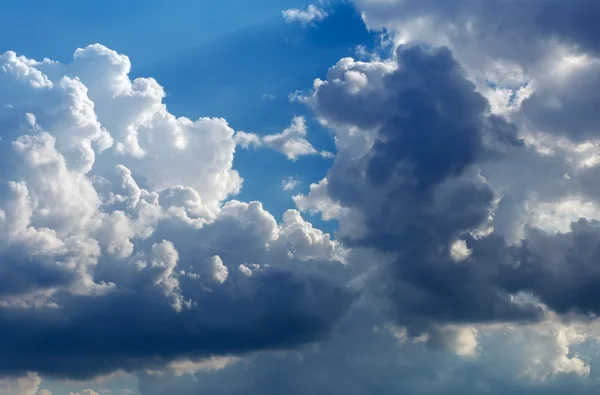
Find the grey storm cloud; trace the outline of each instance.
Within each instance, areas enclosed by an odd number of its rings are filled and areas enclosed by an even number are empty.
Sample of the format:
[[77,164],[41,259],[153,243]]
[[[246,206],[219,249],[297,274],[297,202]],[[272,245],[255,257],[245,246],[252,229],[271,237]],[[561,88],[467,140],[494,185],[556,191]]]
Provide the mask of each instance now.
[[60,309],[42,309],[26,311],[18,309],[4,309],[0,315],[3,355],[0,359],[0,370],[5,375],[19,375],[23,372],[32,371],[48,376],[84,379],[116,370],[135,371],[142,369],[160,369],[172,361],[185,358],[194,359],[216,355],[239,355],[262,349],[283,349],[324,338],[352,299],[351,294],[323,278],[281,270],[273,270],[242,280],[224,290],[195,295],[186,287],[186,295],[194,296],[195,306],[176,312],[160,292],[129,289],[98,297],[56,296]]
[[[398,66],[380,78],[378,90],[367,86],[357,92],[349,92],[346,80],[318,84],[314,96],[308,99],[321,117],[335,123],[378,129],[373,143],[363,156],[339,156],[327,176],[329,197],[343,206],[359,212],[366,230],[361,236],[348,235],[345,240],[350,245],[368,247],[397,254],[395,263],[384,269],[385,275],[377,280],[387,283],[385,293],[395,301],[394,315],[401,324],[409,326],[417,334],[435,324],[535,320],[539,313],[535,308],[514,304],[506,291],[492,282],[492,275],[500,269],[492,263],[469,261],[453,263],[450,250],[455,241],[486,226],[492,214],[498,197],[493,188],[478,172],[475,165],[479,162],[497,158],[502,151],[519,150],[523,144],[516,136],[515,128],[499,117],[490,115],[487,100],[475,88],[447,48],[425,48],[421,46],[399,47],[396,56]],[[355,71],[351,66],[344,74],[353,78],[365,64],[358,64]],[[361,103],[375,101],[377,106],[365,107]]]
[[600,250],[600,224],[596,221],[590,221],[582,218],[572,223],[569,233],[550,234],[536,229],[527,229],[526,238],[521,246],[512,248],[507,252],[518,265],[505,267],[497,277],[497,282],[507,289],[514,291],[522,290],[531,292],[551,308],[560,313],[578,312],[582,314],[597,314],[600,310],[598,286],[600,282],[600,272],[597,267]]

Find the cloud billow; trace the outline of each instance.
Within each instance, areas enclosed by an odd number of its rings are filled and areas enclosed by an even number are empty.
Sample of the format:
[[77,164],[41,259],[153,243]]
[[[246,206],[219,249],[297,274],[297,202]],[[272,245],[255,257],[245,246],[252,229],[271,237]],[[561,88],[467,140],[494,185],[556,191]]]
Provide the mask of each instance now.
[[163,102],[164,90],[154,79],[129,79],[130,59],[98,44],[77,50],[72,63],[39,62],[8,52],[0,56],[1,71],[0,116],[3,124],[0,202],[0,349],[0,375],[20,376],[30,371],[53,377],[84,379],[119,370],[161,369],[177,360],[196,360],[216,355],[239,355],[259,350],[291,348],[324,338],[353,301],[356,295],[328,273],[328,267],[341,266],[344,249],[328,235],[312,227],[295,209],[287,212],[280,224],[258,202],[244,203],[229,199],[241,189],[242,179],[232,166],[235,147],[234,132],[223,119],[201,118],[195,121],[171,115]]

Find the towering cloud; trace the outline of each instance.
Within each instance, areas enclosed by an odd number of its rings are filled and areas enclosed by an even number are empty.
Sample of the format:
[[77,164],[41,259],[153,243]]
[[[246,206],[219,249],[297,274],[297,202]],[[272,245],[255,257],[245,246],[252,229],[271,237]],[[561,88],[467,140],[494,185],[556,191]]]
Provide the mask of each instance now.
[[381,269],[384,275],[376,280],[386,283],[384,292],[396,302],[394,314],[400,323],[408,326],[414,336],[444,324],[536,319],[536,309],[514,303],[508,293],[494,284],[493,275],[499,269],[494,262],[478,262],[475,258],[456,263],[454,245],[461,243],[470,249],[476,235],[489,227],[499,197],[481,173],[478,164],[498,158],[513,150],[520,150],[524,144],[516,137],[515,127],[499,117],[490,114],[487,100],[477,92],[447,48],[427,49],[420,46],[398,48],[395,63],[363,62],[345,58],[330,70],[327,81],[316,81],[314,94],[306,99],[326,122],[339,128],[359,130],[347,139],[362,140],[362,152],[357,154],[353,143],[343,146],[327,176],[327,194],[329,199],[348,209],[360,224],[360,232],[346,232],[344,240],[352,246],[372,248],[395,255],[395,264]]

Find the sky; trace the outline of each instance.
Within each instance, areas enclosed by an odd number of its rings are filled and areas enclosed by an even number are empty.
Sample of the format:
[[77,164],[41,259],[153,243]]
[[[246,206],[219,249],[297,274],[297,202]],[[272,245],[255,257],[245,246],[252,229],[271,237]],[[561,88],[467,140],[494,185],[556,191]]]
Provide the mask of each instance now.
[[591,395],[600,393],[600,268],[600,115],[600,29],[596,22],[600,4],[595,0],[314,0],[141,1],[6,0],[1,3],[0,72],[0,395],[235,395],[239,394],[342,395],[505,395]]

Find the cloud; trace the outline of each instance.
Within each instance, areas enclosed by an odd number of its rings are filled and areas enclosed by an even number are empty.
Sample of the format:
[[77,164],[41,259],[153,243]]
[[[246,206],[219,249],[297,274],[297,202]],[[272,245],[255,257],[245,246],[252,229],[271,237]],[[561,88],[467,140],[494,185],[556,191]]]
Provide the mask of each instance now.
[[[502,91],[508,94],[506,102],[523,101],[522,112],[535,128],[580,141],[598,137],[597,129],[593,126],[597,121],[593,108],[597,107],[598,63],[599,52],[598,37],[600,33],[589,16],[600,11],[600,5],[595,0],[584,0],[571,7],[561,0],[535,0],[522,3],[500,0],[491,0],[483,3],[471,0],[461,0],[450,3],[438,0],[416,1],[393,0],[384,2],[375,0],[353,0],[369,27],[375,29],[386,29],[394,43],[420,42],[448,46],[482,92],[491,97]],[[487,86],[491,82],[497,88],[491,89]]]
[[15,379],[0,379],[0,394],[5,395],[52,395],[50,391],[43,389],[39,389],[42,382],[41,377],[35,373],[29,373]]
[[297,116],[292,119],[292,124],[280,134],[266,135],[261,137],[253,133],[237,132],[234,138],[237,144],[244,148],[257,147],[265,146],[286,155],[289,160],[295,161],[301,156],[318,154],[326,158],[334,157],[332,153],[325,151],[320,152],[315,149],[310,142],[306,140],[307,130],[305,117]]
[[[392,307],[381,301],[390,316],[412,336],[424,335],[428,345],[459,350],[464,355],[473,354],[477,348],[469,326],[475,324],[535,322],[541,318],[540,306],[514,296],[525,293],[562,315],[574,314],[578,318],[599,312],[591,289],[598,279],[589,267],[595,243],[578,245],[595,233],[597,190],[588,190],[590,177],[596,173],[596,122],[592,113],[596,58],[595,49],[565,32],[538,26],[515,27],[517,31],[537,29],[532,44],[513,40],[511,2],[490,2],[471,8],[469,0],[448,6],[439,2],[356,1],[370,27],[387,27],[396,44],[392,58],[360,61],[345,57],[330,69],[325,80],[316,79],[313,89],[297,97],[313,109],[321,123],[334,131],[338,151],[333,165],[321,183],[311,185],[310,194],[293,197],[299,209],[340,221],[338,237],[355,250],[368,249],[392,258],[379,261],[362,282],[375,299],[392,300]],[[578,360],[568,360],[564,371],[586,373],[586,365]],[[523,10],[533,12],[541,3],[531,2]],[[584,1],[578,14],[596,6]],[[551,1],[548,12],[554,13],[559,4]],[[501,107],[497,102],[499,94],[507,95]],[[457,332],[446,332],[447,325],[460,328]],[[519,44],[531,50],[521,52]]]
[[[240,355],[262,349],[290,348],[324,338],[354,299],[355,294],[329,273],[335,267],[341,268],[345,250],[328,235],[312,227],[295,211],[287,212],[280,224],[257,202],[245,203],[230,199],[241,189],[242,179],[232,167],[237,135],[224,119],[202,118],[195,121],[170,114],[163,102],[164,89],[151,78],[129,79],[130,59],[98,44],[77,50],[69,65],[46,60],[39,62],[9,52],[0,56],[0,117],[4,133],[0,145],[0,284],[0,327],[1,339],[0,375],[20,376],[29,371],[52,377],[83,379],[115,371],[159,370],[177,361]],[[235,269],[246,263],[253,276]]]
[[571,228],[568,232],[552,234],[535,228],[527,229],[525,239],[521,246],[514,248],[514,253],[520,265],[515,268],[506,268],[501,272],[497,281],[510,289],[526,289],[535,295],[552,309],[560,313],[567,313],[574,310],[586,314],[590,313],[594,314],[600,309],[595,293],[596,286],[600,280],[594,264],[597,258],[596,253],[598,246],[597,240],[600,224],[596,221],[591,221],[582,218],[571,224]]
[[296,178],[292,177],[288,177],[282,181],[282,186],[284,191],[290,191],[296,188],[299,184],[300,183]]
[[[421,339],[408,338],[402,329],[387,325],[372,326],[380,318],[366,305],[356,310],[342,321],[330,340],[316,347],[303,348],[293,353],[262,353],[225,369],[198,375],[198,381],[173,375],[160,378],[153,376],[140,376],[139,390],[148,395],[209,393],[234,394],[244,391],[266,394],[288,393],[293,394],[317,393],[342,394],[360,394],[376,392],[419,393],[431,395],[454,394],[498,394],[519,391],[535,394],[557,395],[566,390],[576,394],[593,394],[596,374],[588,369],[588,365],[575,355],[583,346],[597,350],[597,322],[583,325],[562,323],[556,316],[549,315],[539,324],[523,326],[496,325],[465,328],[445,328],[450,348],[445,351],[433,351],[424,346]],[[561,370],[570,367],[575,368],[568,373]]]
[[[372,248],[395,256],[395,263],[388,267],[384,266],[374,281],[395,303],[392,315],[414,335],[448,324],[462,324],[480,322],[535,320],[539,312],[529,306],[514,304],[508,292],[492,282],[491,275],[497,268],[467,259],[456,265],[456,240],[487,228],[499,196],[480,173],[477,163],[501,156],[503,152],[520,149],[523,144],[517,139],[514,128],[503,119],[490,114],[487,100],[476,89],[447,48],[424,48],[420,46],[402,46],[396,52],[396,64],[387,62],[356,62],[351,59],[343,59],[329,71],[327,81],[317,81],[312,96],[305,98],[326,124],[342,129],[355,128],[354,135],[338,135],[338,156],[321,187],[315,186],[308,197],[296,197],[300,208],[324,210],[329,217],[355,217],[347,222],[352,229],[343,231],[343,241],[355,247]],[[327,199],[310,195],[325,192]]]
[[290,9],[282,11],[283,17],[287,23],[298,23],[304,26],[312,24],[324,20],[329,14],[323,9],[313,4],[309,4],[305,9]]
[[214,256],[211,260],[212,280],[218,283],[223,283],[226,281],[229,274],[228,268],[223,264],[223,262],[219,256]]
[[251,276],[253,273],[253,271],[247,266],[243,264],[241,264],[238,266],[238,270],[242,273],[247,276]]

